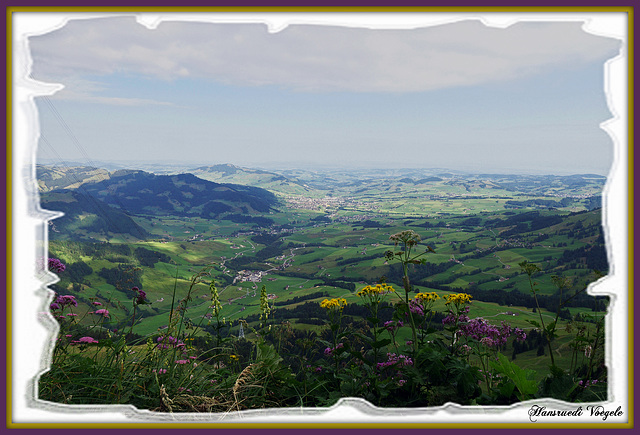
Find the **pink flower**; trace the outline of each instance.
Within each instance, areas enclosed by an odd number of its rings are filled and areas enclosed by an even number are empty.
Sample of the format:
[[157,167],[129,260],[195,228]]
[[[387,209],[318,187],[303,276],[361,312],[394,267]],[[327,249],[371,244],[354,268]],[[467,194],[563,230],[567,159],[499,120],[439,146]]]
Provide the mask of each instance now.
[[105,317],[109,317],[109,311],[105,309],[99,309],[94,312],[94,314],[103,315]]
[[101,306],[103,304],[100,302],[96,301],[92,303],[94,304],[93,305],[97,306]]
[[85,336],[87,337],[83,337],[76,341],[71,342],[73,343],[78,344],[97,344],[98,342],[98,341],[91,337]]
[[178,360],[174,362],[177,364],[186,364],[190,362],[187,360]]

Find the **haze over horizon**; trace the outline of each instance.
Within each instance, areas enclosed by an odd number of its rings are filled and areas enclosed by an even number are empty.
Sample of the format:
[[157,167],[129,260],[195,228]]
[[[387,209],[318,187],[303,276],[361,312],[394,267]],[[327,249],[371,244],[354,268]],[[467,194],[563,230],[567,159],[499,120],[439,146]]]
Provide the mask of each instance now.
[[42,136],[38,152],[38,160],[94,162],[107,160],[199,162],[199,166],[228,163],[247,168],[303,167],[384,168],[446,168],[474,173],[598,174],[608,176],[613,160],[613,141],[599,125],[611,117],[604,88],[604,63],[619,54],[620,40],[587,34],[578,22],[521,22],[503,29],[488,27],[476,20],[408,30],[378,30],[332,26],[292,25],[277,33],[269,33],[265,24],[163,22],[155,29],[147,29],[130,16],[70,21],[61,29],[29,38],[33,60],[32,77],[43,82],[64,84],[65,88],[50,97],[37,99]]

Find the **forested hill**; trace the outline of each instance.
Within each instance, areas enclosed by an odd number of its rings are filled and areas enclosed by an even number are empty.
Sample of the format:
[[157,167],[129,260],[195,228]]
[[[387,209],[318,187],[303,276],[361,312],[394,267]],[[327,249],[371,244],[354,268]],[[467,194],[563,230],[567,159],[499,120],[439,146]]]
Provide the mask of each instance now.
[[156,175],[142,171],[117,171],[111,174],[111,178],[97,183],[83,185],[84,192],[112,206],[132,214],[165,214],[191,216],[215,217],[222,213],[265,213],[270,211],[278,204],[275,195],[266,190],[255,187],[230,184],[220,184],[201,179],[191,174],[165,175]]
[[270,212],[278,203],[275,195],[268,191],[255,187],[216,183],[200,179],[191,174],[165,175],[156,175],[142,171],[127,171],[112,172],[109,178],[99,182],[85,183],[74,189],[60,189],[40,193],[41,205],[44,209],[63,212],[65,216],[52,221],[52,238],[93,238],[110,233],[115,234],[129,235],[137,239],[145,239],[148,235],[147,231],[135,222],[132,216],[163,216],[217,218],[221,215],[259,215]]

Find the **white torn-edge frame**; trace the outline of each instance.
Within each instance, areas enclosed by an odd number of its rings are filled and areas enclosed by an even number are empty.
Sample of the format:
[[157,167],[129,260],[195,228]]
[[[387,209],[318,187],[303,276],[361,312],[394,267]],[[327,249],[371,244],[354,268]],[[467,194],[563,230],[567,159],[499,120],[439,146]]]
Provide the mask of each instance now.
[[603,222],[610,268],[609,275],[588,287],[589,294],[611,296],[611,303],[606,322],[606,345],[605,362],[608,368],[609,389],[608,402],[597,403],[613,410],[620,406],[623,415],[606,419],[590,417],[587,411],[582,418],[570,417],[538,418],[538,423],[588,423],[592,424],[627,423],[629,418],[629,364],[628,295],[630,287],[628,264],[629,235],[628,96],[628,45],[627,12],[602,12],[448,13],[444,12],[324,13],[163,13],[13,12],[12,17],[13,138],[12,146],[12,288],[8,289],[12,297],[11,397],[11,422],[16,423],[181,423],[259,423],[302,424],[346,423],[431,424],[463,423],[500,425],[530,423],[528,412],[532,405],[546,406],[550,410],[575,409],[577,405],[548,399],[540,399],[505,407],[465,407],[450,403],[441,407],[393,409],[377,408],[360,399],[345,398],[331,408],[295,408],[248,411],[220,414],[164,414],[138,410],[130,406],[59,405],[38,401],[36,387],[37,379],[47,369],[56,337],[56,324],[48,312],[51,294],[47,287],[58,279],[46,270],[48,222],[60,214],[40,209],[35,176],[35,159],[39,133],[38,115],[34,98],[53,94],[61,89],[62,85],[37,82],[28,77],[31,61],[27,37],[47,33],[64,26],[67,20],[101,18],[109,16],[135,16],[140,24],[152,29],[164,20],[180,21],[266,24],[270,32],[278,32],[290,24],[338,25],[353,27],[410,29],[473,19],[494,27],[504,28],[519,21],[563,21],[582,22],[584,30],[596,35],[619,39],[622,43],[620,54],[606,63],[604,88],[612,118],[600,125],[610,136],[614,149],[614,160],[603,194]]

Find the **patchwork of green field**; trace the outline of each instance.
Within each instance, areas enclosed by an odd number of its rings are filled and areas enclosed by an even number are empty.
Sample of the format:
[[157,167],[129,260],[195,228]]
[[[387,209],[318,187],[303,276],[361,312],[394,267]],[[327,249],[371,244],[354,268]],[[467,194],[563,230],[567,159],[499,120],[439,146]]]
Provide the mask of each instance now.
[[[429,245],[435,251],[424,255],[425,265],[411,265],[409,269],[414,291],[434,291],[441,296],[464,291],[474,295],[470,316],[487,318],[491,323],[509,322],[512,326],[530,330],[540,317],[551,322],[557,315],[546,307],[533,311],[530,282],[519,266],[524,261],[535,263],[543,270],[534,277],[538,296],[548,299],[558,293],[551,276],[558,275],[571,280],[565,296],[581,290],[597,279],[593,269],[607,271],[600,210],[586,211],[586,199],[575,198],[552,210],[539,206],[518,206],[526,201],[551,200],[539,187],[529,187],[534,194],[521,194],[484,181],[461,183],[445,180],[421,183],[366,182],[358,189],[355,185],[334,188],[331,196],[321,190],[295,198],[296,190],[278,194],[283,202],[279,209],[261,216],[222,217],[215,219],[179,216],[134,216],[136,223],[152,235],[146,241],[119,234],[109,237],[79,231],[85,242],[50,241],[50,256],[61,259],[80,275],[60,274],[61,281],[53,287],[60,293],[78,296],[77,318],[88,326],[100,324],[93,302],[99,302],[110,312],[110,319],[121,328],[129,328],[133,314],[134,282],[146,292],[150,304],[138,307],[136,333],[142,335],[153,334],[167,326],[171,309],[187,296],[192,276],[209,266],[212,275],[193,288],[186,316],[195,327],[207,325],[211,301],[209,283],[214,280],[222,305],[220,316],[232,325],[231,334],[236,334],[240,319],[257,319],[260,313],[260,293],[263,285],[276,312],[292,314],[289,320],[298,329],[321,331],[322,321],[311,322],[295,312],[306,303],[319,304],[324,298],[341,297],[350,305],[362,304],[356,291],[385,278],[404,297],[400,264],[385,259],[385,251],[399,249],[388,237],[410,228],[422,237],[416,252],[424,252]],[[557,364],[568,364],[571,354],[565,343],[564,328],[572,317],[594,313],[584,300],[581,305],[567,307],[558,325]],[[520,367],[540,368],[541,360],[535,349],[516,355]],[[434,305],[434,311],[447,312],[443,298]],[[398,336],[398,341],[411,339],[406,330]],[[389,303],[398,298],[390,294]]]

